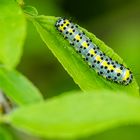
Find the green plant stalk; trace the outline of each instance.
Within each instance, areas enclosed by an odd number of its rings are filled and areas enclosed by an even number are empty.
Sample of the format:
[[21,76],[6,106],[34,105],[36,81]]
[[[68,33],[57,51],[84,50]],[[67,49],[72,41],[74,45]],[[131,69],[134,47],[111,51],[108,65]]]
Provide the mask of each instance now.
[[16,1],[19,5],[19,6],[23,7],[25,3],[24,4],[24,0],[16,0]]

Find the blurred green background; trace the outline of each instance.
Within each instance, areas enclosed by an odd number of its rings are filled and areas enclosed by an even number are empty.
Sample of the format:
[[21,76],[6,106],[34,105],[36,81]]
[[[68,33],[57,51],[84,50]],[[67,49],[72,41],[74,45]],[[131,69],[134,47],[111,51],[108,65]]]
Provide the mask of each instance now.
[[[112,48],[120,55],[132,70],[140,85],[140,59],[139,55],[140,51],[140,0],[79,0],[35,0],[25,0],[25,4],[35,6],[38,10],[39,14],[51,16],[60,16],[69,18],[83,27],[87,29],[94,34]],[[27,36],[25,44],[23,56],[19,65],[18,69],[28,77],[42,92],[46,98],[47,98],[61,94],[63,92],[71,90],[79,90],[79,88],[72,79],[63,68],[56,58],[53,55],[47,47],[42,41],[32,24],[28,22]]]

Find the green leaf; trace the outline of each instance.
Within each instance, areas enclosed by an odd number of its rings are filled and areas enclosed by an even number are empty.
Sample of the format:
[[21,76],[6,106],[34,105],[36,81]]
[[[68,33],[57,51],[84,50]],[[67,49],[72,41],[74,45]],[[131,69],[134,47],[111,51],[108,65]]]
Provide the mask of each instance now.
[[[127,92],[130,94],[138,95],[139,93],[139,88],[136,82],[135,77],[130,85],[126,86],[121,85],[108,81],[97,74],[94,70],[90,69],[86,63],[82,59],[75,51],[70,45],[67,40],[64,40],[63,36],[56,30],[55,26],[55,22],[59,19],[55,17],[43,16],[38,16],[32,20],[37,30],[40,34],[42,39],[57,58],[66,70],[74,80],[80,87],[81,89],[85,91],[106,89],[117,91],[116,90]],[[86,30],[80,27],[80,29],[84,31],[86,35],[90,37],[95,44],[100,47],[102,51],[115,60],[119,62],[124,64],[122,59],[115,53],[114,54],[113,50],[106,45],[100,40]]]
[[137,125],[130,125],[132,126],[128,125],[130,126],[123,126],[108,130],[101,133],[99,133],[95,135],[85,138],[79,140],[139,140],[140,138],[140,132],[139,134],[140,130],[140,124],[139,126]]
[[27,107],[23,107],[16,110],[7,117],[8,122],[18,129],[26,131],[36,135],[42,136],[48,138],[66,138],[85,137],[113,128],[120,126],[132,124],[140,125],[140,99],[126,94],[121,94],[117,92],[104,91],[100,92],[94,92],[94,94],[83,94],[74,92],[69,94],[63,94],[62,96],[53,98],[48,100],[48,101],[33,105]]
[[4,128],[0,126],[0,140],[13,140],[12,135]]
[[1,0],[0,5],[0,32],[1,30],[0,38],[0,62],[5,65],[9,68],[11,68],[15,67],[18,63],[20,59],[22,52],[22,48],[25,36],[25,33],[26,25],[24,16],[21,10],[18,6],[15,0]]
[[41,94],[37,88],[27,79],[22,75],[16,71],[14,70],[7,70],[3,68],[0,68],[0,88],[4,91],[6,95],[12,99],[16,104],[21,105],[29,104],[34,102],[41,101],[42,101],[42,97]]

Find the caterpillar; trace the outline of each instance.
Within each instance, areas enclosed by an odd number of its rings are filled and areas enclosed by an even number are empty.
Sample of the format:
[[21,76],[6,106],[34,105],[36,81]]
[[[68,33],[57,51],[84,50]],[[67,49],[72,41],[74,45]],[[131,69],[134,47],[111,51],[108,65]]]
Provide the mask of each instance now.
[[59,18],[56,23],[55,25],[57,29],[69,42],[78,53],[82,56],[89,66],[95,70],[99,75],[110,81],[123,85],[128,85],[132,82],[133,76],[131,71],[122,64],[118,63],[117,61],[113,60],[102,51],[100,49],[97,45],[93,43],[91,39],[81,30],[80,30],[78,26],[67,19],[61,18]]

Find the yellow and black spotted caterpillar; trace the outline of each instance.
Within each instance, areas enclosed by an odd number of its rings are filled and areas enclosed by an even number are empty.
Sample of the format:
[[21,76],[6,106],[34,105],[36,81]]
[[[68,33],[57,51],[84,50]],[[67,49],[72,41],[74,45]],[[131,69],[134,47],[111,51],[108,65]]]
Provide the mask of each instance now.
[[123,65],[118,63],[117,61],[113,60],[108,56],[100,50],[100,48],[93,43],[91,39],[85,35],[85,33],[81,31],[78,27],[78,26],[71,22],[67,19],[60,18],[56,23],[55,25],[58,31],[62,33],[63,35],[75,49],[86,61],[90,67],[94,69],[97,73],[108,80],[112,81],[119,84],[126,85],[130,84],[132,82],[133,76],[131,71]]

